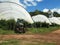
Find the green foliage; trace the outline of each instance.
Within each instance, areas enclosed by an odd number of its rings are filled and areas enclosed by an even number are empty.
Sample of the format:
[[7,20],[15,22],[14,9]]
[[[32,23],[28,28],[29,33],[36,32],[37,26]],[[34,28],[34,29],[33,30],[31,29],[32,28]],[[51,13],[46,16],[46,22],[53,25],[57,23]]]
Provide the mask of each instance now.
[[60,13],[59,15],[57,12],[55,12],[52,14],[56,17],[60,17]]
[[33,25],[33,26],[38,28],[39,27],[49,27],[49,24],[45,22],[44,23],[40,22],[35,22]]
[[0,28],[0,34],[4,35],[7,34],[17,34],[12,30],[4,30]]
[[0,43],[0,45],[19,45],[19,40],[15,39],[10,39],[12,40],[6,40],[1,42],[3,43]]
[[[7,40],[7,39],[2,41],[2,42],[0,42],[0,45],[56,45],[56,43],[49,43],[49,42],[39,42],[39,41],[36,41],[32,39],[30,40],[30,41],[29,40],[27,41],[27,39],[24,40],[21,40],[19,39],[19,40],[18,39],[9,39]],[[33,40],[32,42],[31,40]],[[35,41],[35,42],[34,41]]]
[[58,25],[54,23],[53,22],[51,26],[50,24],[51,27],[55,26],[59,27],[60,25]]
[[41,11],[35,10],[34,14],[36,15],[42,13],[40,12]]
[[9,30],[13,30],[15,26],[16,23],[14,19],[9,19],[11,20],[7,20],[7,25]]
[[42,14],[48,17],[49,17],[48,13],[43,12],[38,10],[33,11],[35,12],[29,12],[31,16],[36,16],[34,15]]
[[12,30],[13,30],[16,22],[15,21],[14,19],[10,19],[10,20],[5,21],[7,20],[0,20],[0,28],[4,29],[7,30],[5,29]]
[[41,43],[35,43],[37,44],[31,43],[26,44],[28,45],[57,45],[54,43],[43,43],[39,42]]
[[[60,29],[60,26],[53,26],[55,27],[52,26],[51,28],[51,26],[48,28],[43,27],[37,28],[32,27],[34,28],[27,28],[28,30],[27,34],[36,34],[36,33],[39,34],[45,34],[56,30]],[[30,32],[31,33],[29,33],[29,32]]]
[[[44,12],[37,10],[33,11],[35,12],[29,12],[31,16],[34,16],[40,14],[44,15],[48,17],[49,17],[50,14],[48,12]],[[52,14],[56,17],[60,17],[60,13],[59,15],[57,12],[55,12]]]
[[29,25],[29,23],[22,19],[18,19],[17,23],[21,23],[25,26],[23,27],[28,27]]

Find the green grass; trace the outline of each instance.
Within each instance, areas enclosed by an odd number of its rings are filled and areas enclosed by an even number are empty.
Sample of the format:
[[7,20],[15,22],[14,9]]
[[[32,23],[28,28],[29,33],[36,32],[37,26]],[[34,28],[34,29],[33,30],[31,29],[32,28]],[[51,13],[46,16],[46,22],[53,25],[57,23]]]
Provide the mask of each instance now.
[[[27,30],[25,34],[44,34],[49,33],[56,30],[60,29],[60,26],[53,26],[55,27],[43,28],[44,27],[38,28],[27,28],[28,32]],[[13,31],[15,30],[6,30],[0,29],[0,34],[4,34],[2,35],[7,34],[17,34]]]
[[19,40],[13,39],[9,40],[6,40],[1,42],[0,45],[19,45]]
[[27,34],[31,33],[32,34],[37,34],[35,33],[42,34],[48,33],[59,29],[60,29],[60,26],[53,26],[55,27],[44,28],[40,27],[42,28],[27,28],[28,30]]
[[57,45],[55,43],[51,43],[43,42],[36,42],[38,41],[34,42],[30,41],[31,42],[27,41],[26,43],[26,40],[22,40],[14,39],[9,39],[11,40],[7,40],[0,42],[0,45]]
[[0,34],[4,34],[2,35],[7,34],[14,34],[16,33],[12,30],[6,30],[0,29]]
[[53,43],[42,43],[32,44],[34,43],[30,44],[32,43],[26,45],[57,45]]

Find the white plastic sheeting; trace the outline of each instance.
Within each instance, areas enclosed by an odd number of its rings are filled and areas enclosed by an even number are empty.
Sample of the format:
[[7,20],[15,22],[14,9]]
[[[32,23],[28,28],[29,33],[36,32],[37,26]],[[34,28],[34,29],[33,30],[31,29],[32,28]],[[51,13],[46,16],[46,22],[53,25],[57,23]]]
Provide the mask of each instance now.
[[19,1],[20,0],[0,0],[0,2],[6,2],[4,1],[10,2],[14,2],[18,4],[20,4]]
[[24,19],[26,21],[30,23],[33,23],[33,21],[29,13],[21,6],[20,7],[19,0],[0,0],[0,20],[3,19],[9,20],[10,19],[15,19],[17,22],[18,17],[20,19]]
[[36,22],[40,22],[44,23],[45,22],[51,24],[49,20],[46,16],[42,15],[38,14],[40,15],[32,16],[33,21]]
[[59,19],[60,21],[60,17],[56,17]]
[[60,20],[56,17],[51,17],[53,18],[49,18],[49,19],[51,23],[56,23],[54,24],[60,25]]

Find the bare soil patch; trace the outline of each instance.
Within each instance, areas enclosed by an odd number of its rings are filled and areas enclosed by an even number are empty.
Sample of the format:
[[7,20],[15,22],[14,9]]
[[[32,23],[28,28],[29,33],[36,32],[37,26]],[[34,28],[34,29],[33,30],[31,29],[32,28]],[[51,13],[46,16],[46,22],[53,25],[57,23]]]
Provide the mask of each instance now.
[[2,40],[14,39],[18,39],[23,40],[32,41],[45,42],[53,42],[58,44],[56,45],[59,45],[60,43],[60,30],[56,30],[58,31],[54,31],[48,34],[44,35],[38,34],[28,35],[24,34],[20,35],[0,35],[0,42],[1,40],[4,41]]

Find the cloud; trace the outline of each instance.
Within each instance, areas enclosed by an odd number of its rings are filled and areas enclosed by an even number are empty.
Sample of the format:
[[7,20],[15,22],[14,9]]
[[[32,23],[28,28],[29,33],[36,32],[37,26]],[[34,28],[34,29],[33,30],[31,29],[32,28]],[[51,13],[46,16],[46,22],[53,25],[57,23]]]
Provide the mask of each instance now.
[[35,6],[36,4],[37,3],[33,1],[35,0],[24,0],[24,3],[28,6]]
[[60,14],[60,9],[58,8],[49,9],[45,8],[44,10],[43,8],[43,12],[49,12],[47,11],[51,10],[51,12],[56,12]]
[[46,8],[42,10],[44,11],[42,12],[48,12],[50,10]]
[[21,3],[19,4],[24,7],[25,9],[26,7],[27,6]]
[[50,10],[53,12],[56,12],[60,14],[60,9],[56,8]]
[[42,0],[35,0],[38,2],[44,1]]
[[[23,4],[24,6],[23,7],[27,8],[25,7],[29,6],[37,6],[37,3],[43,1],[41,0],[23,0],[22,6]],[[20,1],[21,1],[22,0],[20,0]]]

